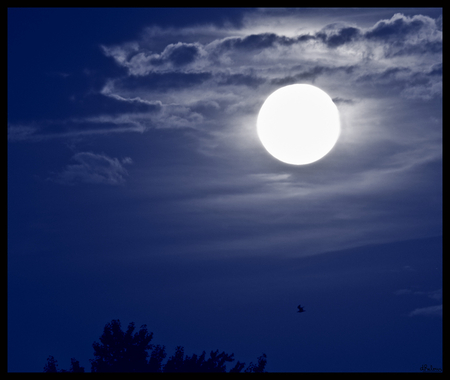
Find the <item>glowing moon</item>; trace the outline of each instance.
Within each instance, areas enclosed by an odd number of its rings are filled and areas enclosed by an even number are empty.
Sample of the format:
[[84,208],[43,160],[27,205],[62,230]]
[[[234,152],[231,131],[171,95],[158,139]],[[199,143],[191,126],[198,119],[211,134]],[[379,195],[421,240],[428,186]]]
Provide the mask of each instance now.
[[340,122],[338,109],[329,96],[322,90],[314,86],[305,84],[295,84],[280,88],[271,94],[261,107],[257,120],[257,133],[264,147],[272,156],[285,163],[296,165],[308,164],[316,161],[327,155],[337,142],[340,132]]

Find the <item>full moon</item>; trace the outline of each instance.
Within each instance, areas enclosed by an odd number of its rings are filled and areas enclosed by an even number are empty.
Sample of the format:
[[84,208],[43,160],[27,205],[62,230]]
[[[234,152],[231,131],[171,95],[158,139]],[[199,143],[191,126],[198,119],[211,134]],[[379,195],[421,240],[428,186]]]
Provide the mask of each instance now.
[[316,161],[328,154],[337,142],[340,132],[340,121],[338,109],[328,94],[317,87],[306,84],[295,84],[280,88],[271,94],[262,105],[257,120],[257,132],[262,144],[269,153],[277,159],[285,163],[296,165],[305,165]]

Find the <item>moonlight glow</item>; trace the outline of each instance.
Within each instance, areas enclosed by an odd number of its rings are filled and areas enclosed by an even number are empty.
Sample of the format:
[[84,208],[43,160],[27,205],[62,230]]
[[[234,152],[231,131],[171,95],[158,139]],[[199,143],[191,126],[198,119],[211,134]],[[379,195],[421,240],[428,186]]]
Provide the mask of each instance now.
[[322,158],[333,148],[340,134],[339,112],[332,100],[325,92],[315,86],[304,84],[295,84],[280,88],[271,94],[266,100],[260,110],[257,121],[257,133],[263,145],[269,153],[279,160],[289,164],[300,165],[312,163]]

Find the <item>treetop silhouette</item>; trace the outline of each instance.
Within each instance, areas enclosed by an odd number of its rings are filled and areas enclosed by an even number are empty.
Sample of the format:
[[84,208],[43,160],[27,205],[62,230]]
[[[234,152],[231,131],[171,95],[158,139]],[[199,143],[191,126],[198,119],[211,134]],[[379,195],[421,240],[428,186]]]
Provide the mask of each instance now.
[[[139,331],[135,332],[135,325],[132,321],[125,332],[121,328],[120,320],[114,320],[106,324],[98,342],[93,342],[94,359],[90,359],[92,372],[124,372],[129,373],[136,372],[240,372],[244,369],[245,363],[238,362],[228,371],[225,365],[234,361],[234,354],[216,351],[211,351],[207,359],[205,350],[199,355],[186,356],[182,346],[178,346],[174,354],[163,365],[163,361],[167,356],[164,345],[150,345],[154,333],[148,332],[146,325],[142,325]],[[43,372],[84,372],[84,367],[81,367],[79,362],[72,357],[71,366],[69,371],[57,369],[58,365],[53,356],[49,356]],[[267,362],[266,355],[262,354],[258,359],[258,364],[251,363],[243,372],[265,372],[265,366]]]

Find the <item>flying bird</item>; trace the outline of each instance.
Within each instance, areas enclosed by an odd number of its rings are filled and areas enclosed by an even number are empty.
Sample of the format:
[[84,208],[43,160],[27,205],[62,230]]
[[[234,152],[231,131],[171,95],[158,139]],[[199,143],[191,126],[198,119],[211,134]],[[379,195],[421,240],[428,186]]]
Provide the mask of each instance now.
[[299,313],[304,312],[305,312],[304,308],[300,305],[298,307],[298,311]]

